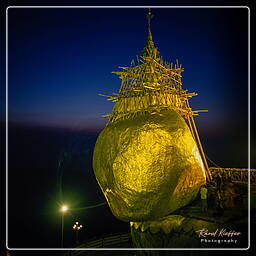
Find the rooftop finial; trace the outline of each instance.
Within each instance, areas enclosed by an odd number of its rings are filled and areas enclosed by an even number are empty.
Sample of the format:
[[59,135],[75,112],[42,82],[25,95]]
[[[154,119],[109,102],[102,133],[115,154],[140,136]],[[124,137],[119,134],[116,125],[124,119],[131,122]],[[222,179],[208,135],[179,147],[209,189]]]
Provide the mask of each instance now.
[[142,51],[140,55],[143,57],[148,57],[157,58],[155,57],[159,54],[157,50],[154,45],[150,28],[150,24],[151,20],[154,16],[152,13],[150,8],[149,8],[147,13],[146,18],[148,22],[148,31],[147,40],[143,50]]
[[150,7],[148,10],[148,12],[146,17],[148,21],[148,29],[150,33],[150,23],[151,19],[155,16],[152,14]]

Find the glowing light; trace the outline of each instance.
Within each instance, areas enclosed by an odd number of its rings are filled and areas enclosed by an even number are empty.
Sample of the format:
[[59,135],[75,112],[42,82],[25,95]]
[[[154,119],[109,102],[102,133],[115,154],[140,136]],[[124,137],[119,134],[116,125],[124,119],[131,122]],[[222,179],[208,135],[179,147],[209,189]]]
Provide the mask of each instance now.
[[63,212],[66,212],[68,209],[69,208],[65,205],[64,204],[61,208],[62,213]]
[[73,229],[76,230],[80,230],[83,226],[78,224],[80,223],[79,222],[75,222],[74,226],[73,224]]

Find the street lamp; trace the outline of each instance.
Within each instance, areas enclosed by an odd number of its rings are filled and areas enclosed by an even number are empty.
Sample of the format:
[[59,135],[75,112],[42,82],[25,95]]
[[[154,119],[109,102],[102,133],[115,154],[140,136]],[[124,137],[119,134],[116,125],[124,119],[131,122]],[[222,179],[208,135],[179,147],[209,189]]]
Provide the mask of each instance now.
[[78,238],[78,232],[83,226],[78,223],[80,222],[76,222],[73,226],[73,230],[76,231],[76,243],[78,244],[79,243]]
[[65,212],[69,211],[68,210],[68,207],[65,205],[63,205],[60,209],[60,210],[62,213],[62,219],[61,223],[62,221],[61,227],[61,231],[62,229],[61,234],[61,246],[63,249],[63,238],[64,234],[63,236],[64,231],[63,233],[64,229],[64,216]]

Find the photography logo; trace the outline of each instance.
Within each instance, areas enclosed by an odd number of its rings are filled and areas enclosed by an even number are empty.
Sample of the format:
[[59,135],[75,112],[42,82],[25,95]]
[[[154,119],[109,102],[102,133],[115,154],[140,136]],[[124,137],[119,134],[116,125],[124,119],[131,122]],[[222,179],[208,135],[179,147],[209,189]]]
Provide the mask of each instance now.
[[219,229],[214,230],[216,231],[211,232],[207,229],[204,228],[195,232],[197,233],[201,243],[219,243],[217,244],[226,243],[232,243],[236,244],[238,241],[238,239],[237,239],[241,234],[242,233],[237,231],[231,230],[226,230],[225,228]]

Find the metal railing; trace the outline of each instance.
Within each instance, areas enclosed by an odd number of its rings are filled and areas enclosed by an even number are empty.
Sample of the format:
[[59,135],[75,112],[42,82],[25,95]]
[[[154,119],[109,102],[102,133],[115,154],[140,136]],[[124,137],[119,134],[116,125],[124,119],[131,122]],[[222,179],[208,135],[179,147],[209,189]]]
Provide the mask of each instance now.
[[73,250],[68,252],[63,255],[66,256],[74,256],[87,255],[91,255],[92,252],[91,249],[96,248],[132,248],[131,235],[130,233],[125,233],[123,234],[118,234],[114,235],[106,236],[102,238],[91,240],[81,244],[75,248],[77,249],[90,248],[90,250]]
[[78,247],[89,248],[107,248],[122,247],[122,245],[129,242],[131,238],[131,235],[128,233],[124,234],[122,234],[114,235],[110,236],[95,240],[89,241],[85,243]]

